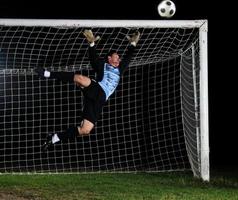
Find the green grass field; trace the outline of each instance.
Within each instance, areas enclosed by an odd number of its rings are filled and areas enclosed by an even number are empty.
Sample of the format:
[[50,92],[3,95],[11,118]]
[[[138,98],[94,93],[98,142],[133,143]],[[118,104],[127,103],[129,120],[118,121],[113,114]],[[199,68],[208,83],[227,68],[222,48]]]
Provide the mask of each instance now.
[[152,174],[145,173],[129,174],[93,174],[57,175],[0,175],[0,199],[3,200],[58,200],[77,200],[81,199],[88,200],[99,200],[103,199],[110,200],[143,200],[147,199],[162,200],[226,200],[238,200],[238,173],[231,170],[225,172],[219,171],[211,172],[211,180],[209,183],[193,178],[193,175],[189,172],[158,173]]

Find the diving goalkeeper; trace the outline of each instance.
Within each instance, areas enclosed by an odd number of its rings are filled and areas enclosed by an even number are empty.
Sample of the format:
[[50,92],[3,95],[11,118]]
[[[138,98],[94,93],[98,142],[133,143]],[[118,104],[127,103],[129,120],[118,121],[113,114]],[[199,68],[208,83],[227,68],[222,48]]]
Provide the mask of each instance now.
[[101,37],[97,36],[96,38],[91,30],[84,30],[83,34],[86,38],[89,44],[89,51],[88,49],[90,63],[92,67],[96,74],[96,80],[90,78],[86,76],[72,72],[51,72],[43,68],[37,68],[36,72],[40,78],[51,78],[66,82],[71,82],[76,84],[81,90],[83,94],[84,98],[84,105],[82,115],[82,120],[79,126],[75,127],[69,127],[66,131],[58,133],[49,133],[43,145],[43,151],[49,150],[49,147],[58,142],[62,141],[62,142],[75,139],[78,136],[82,136],[89,135],[91,131],[94,127],[99,117],[105,103],[108,99],[114,92],[118,85],[121,77],[123,73],[128,66],[131,59],[133,55],[134,50],[140,38],[140,34],[137,30],[131,37],[127,36],[128,41],[129,39],[130,44],[124,57],[122,60],[116,51],[110,51],[107,56],[106,60],[101,59],[97,56],[95,46],[95,42]]

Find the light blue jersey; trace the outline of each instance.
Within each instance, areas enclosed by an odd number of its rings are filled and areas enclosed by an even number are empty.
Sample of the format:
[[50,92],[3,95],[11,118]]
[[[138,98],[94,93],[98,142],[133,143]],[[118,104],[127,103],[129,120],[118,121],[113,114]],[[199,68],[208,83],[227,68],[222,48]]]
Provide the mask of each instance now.
[[107,63],[105,63],[104,66],[104,73],[102,81],[98,82],[100,86],[101,86],[104,91],[106,95],[106,99],[108,99],[110,95],[114,92],[119,83],[120,79],[120,73],[119,68],[116,68]]

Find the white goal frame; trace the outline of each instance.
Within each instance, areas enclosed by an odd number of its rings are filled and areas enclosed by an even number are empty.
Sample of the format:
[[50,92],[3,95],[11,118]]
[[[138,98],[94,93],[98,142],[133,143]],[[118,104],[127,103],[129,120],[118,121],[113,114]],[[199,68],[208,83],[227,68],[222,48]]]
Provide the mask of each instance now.
[[200,122],[201,132],[199,140],[200,142],[199,146],[200,150],[201,174],[201,178],[206,181],[209,181],[210,177],[209,166],[209,130],[208,107],[208,43],[207,39],[208,29],[208,20],[89,20],[78,20],[48,19],[0,19],[0,25],[13,26],[35,26],[66,27],[124,27],[128,27],[128,26],[133,28],[142,27],[148,28],[152,27],[165,28],[199,28],[199,41],[200,77]]

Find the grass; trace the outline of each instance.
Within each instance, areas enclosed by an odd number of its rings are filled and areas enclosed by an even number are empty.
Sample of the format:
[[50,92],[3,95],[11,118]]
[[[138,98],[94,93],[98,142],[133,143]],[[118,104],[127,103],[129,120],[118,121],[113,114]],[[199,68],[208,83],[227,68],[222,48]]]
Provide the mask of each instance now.
[[164,200],[232,200],[238,200],[238,176],[233,174],[220,173],[220,172],[213,174],[209,183],[193,178],[192,174],[188,172],[176,172],[171,173],[160,173],[150,174],[146,173],[130,174],[86,174],[60,175],[0,175],[0,199],[29,200],[27,199],[44,200],[66,200],[77,200],[81,199],[88,200],[100,200],[104,199],[109,200],[145,200],[149,199]]

